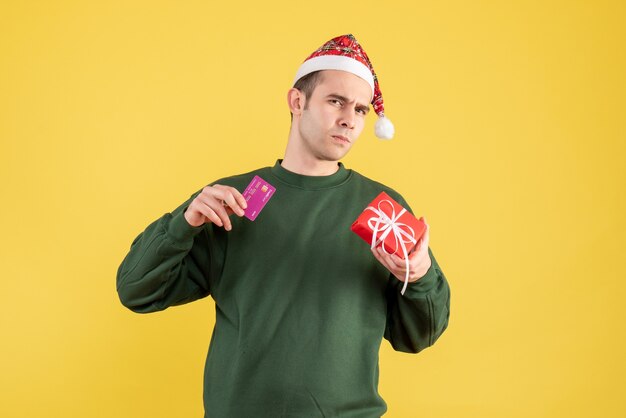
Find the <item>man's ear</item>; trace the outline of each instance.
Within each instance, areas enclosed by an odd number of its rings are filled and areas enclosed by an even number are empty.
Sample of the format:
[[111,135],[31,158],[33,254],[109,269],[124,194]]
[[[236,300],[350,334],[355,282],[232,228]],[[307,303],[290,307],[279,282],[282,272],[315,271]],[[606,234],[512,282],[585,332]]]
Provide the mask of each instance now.
[[288,92],[287,96],[288,104],[291,113],[295,115],[300,115],[303,111],[306,99],[303,93],[299,90],[295,88],[291,88]]

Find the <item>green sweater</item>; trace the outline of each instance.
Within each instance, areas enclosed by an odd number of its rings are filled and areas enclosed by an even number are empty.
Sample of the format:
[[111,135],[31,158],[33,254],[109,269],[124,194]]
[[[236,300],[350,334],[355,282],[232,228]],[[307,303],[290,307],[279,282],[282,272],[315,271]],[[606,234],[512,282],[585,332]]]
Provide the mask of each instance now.
[[432,266],[423,278],[409,285],[404,295],[399,294],[403,284],[375,259],[366,243],[350,230],[350,226],[371,200],[383,190],[409,210],[408,205],[397,192],[340,165],[335,175],[317,177],[298,175],[283,168],[278,160],[274,166],[219,180],[213,184],[229,185],[242,192],[256,174],[276,187],[276,192],[254,223],[243,217],[231,216],[233,229],[229,232],[212,224],[192,228],[184,217],[184,212],[199,191],[179,207],[152,223],[134,241],[117,274],[117,288],[121,302],[131,310],[142,313],[158,311],[211,295],[215,301],[216,320],[204,371],[205,418],[281,417],[380,417],[387,409],[378,392],[378,355],[382,337],[386,338],[395,350],[415,353],[432,345],[448,326],[450,293],[447,282],[431,252]]

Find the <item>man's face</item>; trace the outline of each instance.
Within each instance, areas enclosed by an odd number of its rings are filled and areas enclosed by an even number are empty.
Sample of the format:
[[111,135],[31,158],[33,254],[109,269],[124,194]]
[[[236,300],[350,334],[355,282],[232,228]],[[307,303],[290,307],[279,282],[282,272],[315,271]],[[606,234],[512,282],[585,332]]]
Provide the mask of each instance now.
[[345,156],[362,131],[371,100],[372,94],[370,86],[366,81],[355,75],[344,71],[334,70],[325,70],[320,81],[306,102],[304,109],[299,119],[298,132],[303,144],[303,149],[319,160],[326,161],[338,161]]

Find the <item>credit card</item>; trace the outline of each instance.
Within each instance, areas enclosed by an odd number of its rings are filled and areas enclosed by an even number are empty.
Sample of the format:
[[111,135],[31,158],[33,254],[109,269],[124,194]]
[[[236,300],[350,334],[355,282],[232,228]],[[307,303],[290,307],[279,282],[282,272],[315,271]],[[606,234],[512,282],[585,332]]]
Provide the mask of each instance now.
[[251,182],[243,192],[243,196],[247,202],[247,207],[244,211],[244,216],[252,221],[254,221],[273,195],[274,195],[276,188],[258,176],[255,176]]

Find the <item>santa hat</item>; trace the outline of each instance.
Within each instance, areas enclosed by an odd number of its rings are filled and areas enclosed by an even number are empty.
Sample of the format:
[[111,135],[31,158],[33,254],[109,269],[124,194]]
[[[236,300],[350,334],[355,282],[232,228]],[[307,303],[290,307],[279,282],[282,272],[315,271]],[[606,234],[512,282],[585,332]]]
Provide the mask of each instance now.
[[372,90],[373,96],[371,103],[375,112],[379,117],[375,125],[375,135],[381,139],[391,139],[394,134],[394,127],[390,120],[384,116],[383,100],[378,81],[372,65],[366,53],[352,34],[348,34],[333,38],[310,55],[299,68],[293,82],[294,86],[299,79],[313,72],[321,70],[343,70],[356,75],[368,82]]

